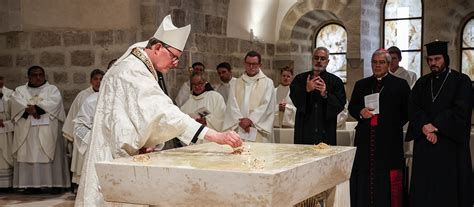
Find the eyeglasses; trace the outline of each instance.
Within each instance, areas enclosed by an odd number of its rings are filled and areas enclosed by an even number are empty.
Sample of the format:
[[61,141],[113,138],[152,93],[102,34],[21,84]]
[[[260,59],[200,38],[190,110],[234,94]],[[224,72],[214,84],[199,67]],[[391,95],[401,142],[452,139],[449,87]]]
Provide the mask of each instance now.
[[329,59],[323,56],[314,56],[313,59],[315,61],[325,61]]
[[379,61],[373,60],[370,62],[375,65],[380,64],[378,65],[383,65],[387,63],[388,62],[381,60],[383,61]]
[[260,63],[253,63],[245,62],[246,65],[250,67],[259,67],[260,65]]
[[172,62],[179,61],[179,57],[172,52],[166,47],[164,47],[172,56],[172,60],[171,58]]

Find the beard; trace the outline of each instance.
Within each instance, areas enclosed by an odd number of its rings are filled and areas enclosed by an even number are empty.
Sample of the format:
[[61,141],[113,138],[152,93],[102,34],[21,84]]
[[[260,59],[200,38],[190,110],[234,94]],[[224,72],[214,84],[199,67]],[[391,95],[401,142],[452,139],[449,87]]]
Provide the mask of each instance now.
[[321,72],[326,70],[327,65],[325,66],[321,65],[319,66],[315,65],[313,68],[314,71]]

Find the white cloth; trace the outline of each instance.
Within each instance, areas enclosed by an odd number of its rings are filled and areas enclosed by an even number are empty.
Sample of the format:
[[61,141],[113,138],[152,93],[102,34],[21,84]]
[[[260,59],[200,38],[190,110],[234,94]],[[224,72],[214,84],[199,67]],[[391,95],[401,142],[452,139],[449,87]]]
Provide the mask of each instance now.
[[[12,150],[18,162],[43,163],[48,163],[53,160],[58,137],[61,135],[56,133],[65,119],[65,114],[61,94],[57,87],[46,82],[44,85],[34,88],[25,85],[17,87],[11,98],[12,115],[15,125],[14,141],[12,146]],[[22,116],[28,104],[31,105],[36,105],[47,112],[40,117],[49,119],[49,124],[47,125],[32,126],[31,122],[34,116],[30,115],[25,120]]]
[[[231,129],[235,130],[239,128],[239,118],[248,118],[253,122],[254,126],[257,130],[257,135],[256,142],[274,142],[273,137],[274,107],[276,101],[273,81],[269,78],[260,70],[259,73],[252,77],[247,76],[245,73],[232,84],[226,109],[226,113],[223,126],[223,131]],[[249,101],[245,101],[246,98]]]
[[191,90],[189,81],[187,81],[183,83],[183,84],[178,92],[178,93],[175,99],[176,105],[179,107],[183,106],[184,104],[189,98],[191,94]]
[[74,134],[74,142],[72,158],[71,165],[72,178],[72,182],[79,184],[83,163],[84,157],[90,142],[93,120],[99,92],[95,92],[87,97],[78,111],[76,117],[73,121],[74,125],[73,136]]
[[224,114],[226,106],[223,97],[218,93],[214,91],[208,91],[203,93],[198,96],[190,95],[190,98],[186,102],[180,109],[185,113],[189,115],[193,118],[199,118],[195,113],[197,109],[205,108],[211,113],[206,116],[207,127],[211,128],[217,131],[222,131],[222,124],[224,120]]
[[74,125],[73,121],[75,118],[85,99],[89,96],[94,93],[92,86],[89,87],[79,92],[72,103],[63,126],[62,130],[64,138],[72,142],[74,140],[73,135],[73,131]]
[[411,71],[407,70],[400,66],[393,74],[390,70],[389,72],[393,75],[397,77],[401,78],[407,81],[407,82],[411,89],[414,85],[417,79],[417,77],[416,73]]
[[[11,98],[12,118],[15,124],[14,129],[14,137],[12,147],[12,153],[16,159],[15,164],[14,187],[70,187],[68,167],[65,157],[64,147],[64,142],[61,136],[61,132],[62,124],[65,119],[65,114],[61,95],[57,87],[46,82],[42,86],[35,88],[25,85],[17,87]],[[49,120],[49,124],[46,125],[32,126],[31,122],[34,116],[30,115],[26,119],[22,117],[27,105],[36,105],[47,112],[40,117]]]
[[219,93],[224,99],[225,103],[227,103],[230,90],[231,86],[237,79],[238,78],[232,77],[232,79],[227,83],[220,82],[220,83],[214,86],[215,91]]
[[[289,98],[290,91],[290,87],[288,86],[284,86],[280,84],[275,88],[276,100],[275,110],[274,127],[282,127],[293,128],[295,123],[296,108],[293,103],[290,97]],[[285,107],[285,111],[281,113],[279,110],[279,104],[283,102],[286,103]]]
[[346,121],[348,117],[348,102],[346,99],[346,103],[343,110],[338,114],[337,119],[337,129],[345,129]]
[[202,125],[179,110],[162,90],[158,84],[156,72],[145,52],[138,49],[136,53],[130,55],[109,70],[102,80],[92,130],[92,138],[85,158],[78,194],[76,198],[75,206],[102,206],[106,204],[101,193],[95,168],[95,162],[105,161],[137,154],[139,149],[143,147],[151,147],[177,137],[184,143],[189,144],[195,135],[202,140],[208,129],[204,127],[200,134],[196,134]]
[[[13,132],[5,132],[0,134],[0,188],[12,187],[13,175],[13,158],[11,150],[11,146],[13,141]],[[3,96],[0,100],[0,104],[2,104],[3,111],[0,112],[0,119],[4,122],[11,121],[10,112],[10,108],[9,99],[13,92],[14,91],[4,87],[0,90],[2,90]]]

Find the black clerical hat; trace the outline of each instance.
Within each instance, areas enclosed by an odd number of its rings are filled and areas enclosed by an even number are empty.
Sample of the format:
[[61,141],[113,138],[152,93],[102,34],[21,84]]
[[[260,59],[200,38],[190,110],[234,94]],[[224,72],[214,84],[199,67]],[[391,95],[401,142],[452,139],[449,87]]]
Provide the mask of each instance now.
[[448,51],[447,48],[448,42],[444,41],[439,41],[437,40],[430,43],[425,44],[428,56],[435,55],[448,55]]

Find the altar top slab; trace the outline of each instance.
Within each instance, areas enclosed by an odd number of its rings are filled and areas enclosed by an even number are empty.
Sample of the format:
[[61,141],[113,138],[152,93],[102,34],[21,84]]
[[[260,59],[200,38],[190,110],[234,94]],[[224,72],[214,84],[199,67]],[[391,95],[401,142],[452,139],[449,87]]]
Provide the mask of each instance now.
[[[182,169],[228,171],[235,172],[267,174],[275,174],[302,165],[322,159],[329,156],[354,149],[354,147],[332,146],[328,149],[322,150],[315,150],[313,145],[272,144],[264,143],[256,143],[244,142],[245,151],[241,154],[232,154],[233,150],[230,146],[220,145],[213,143],[208,143],[189,146],[187,147],[147,154],[150,159],[144,162],[140,162],[134,161],[133,157],[119,158],[109,162],[113,164],[136,166],[142,166],[166,168],[177,168]],[[256,165],[249,164],[256,161]]]

